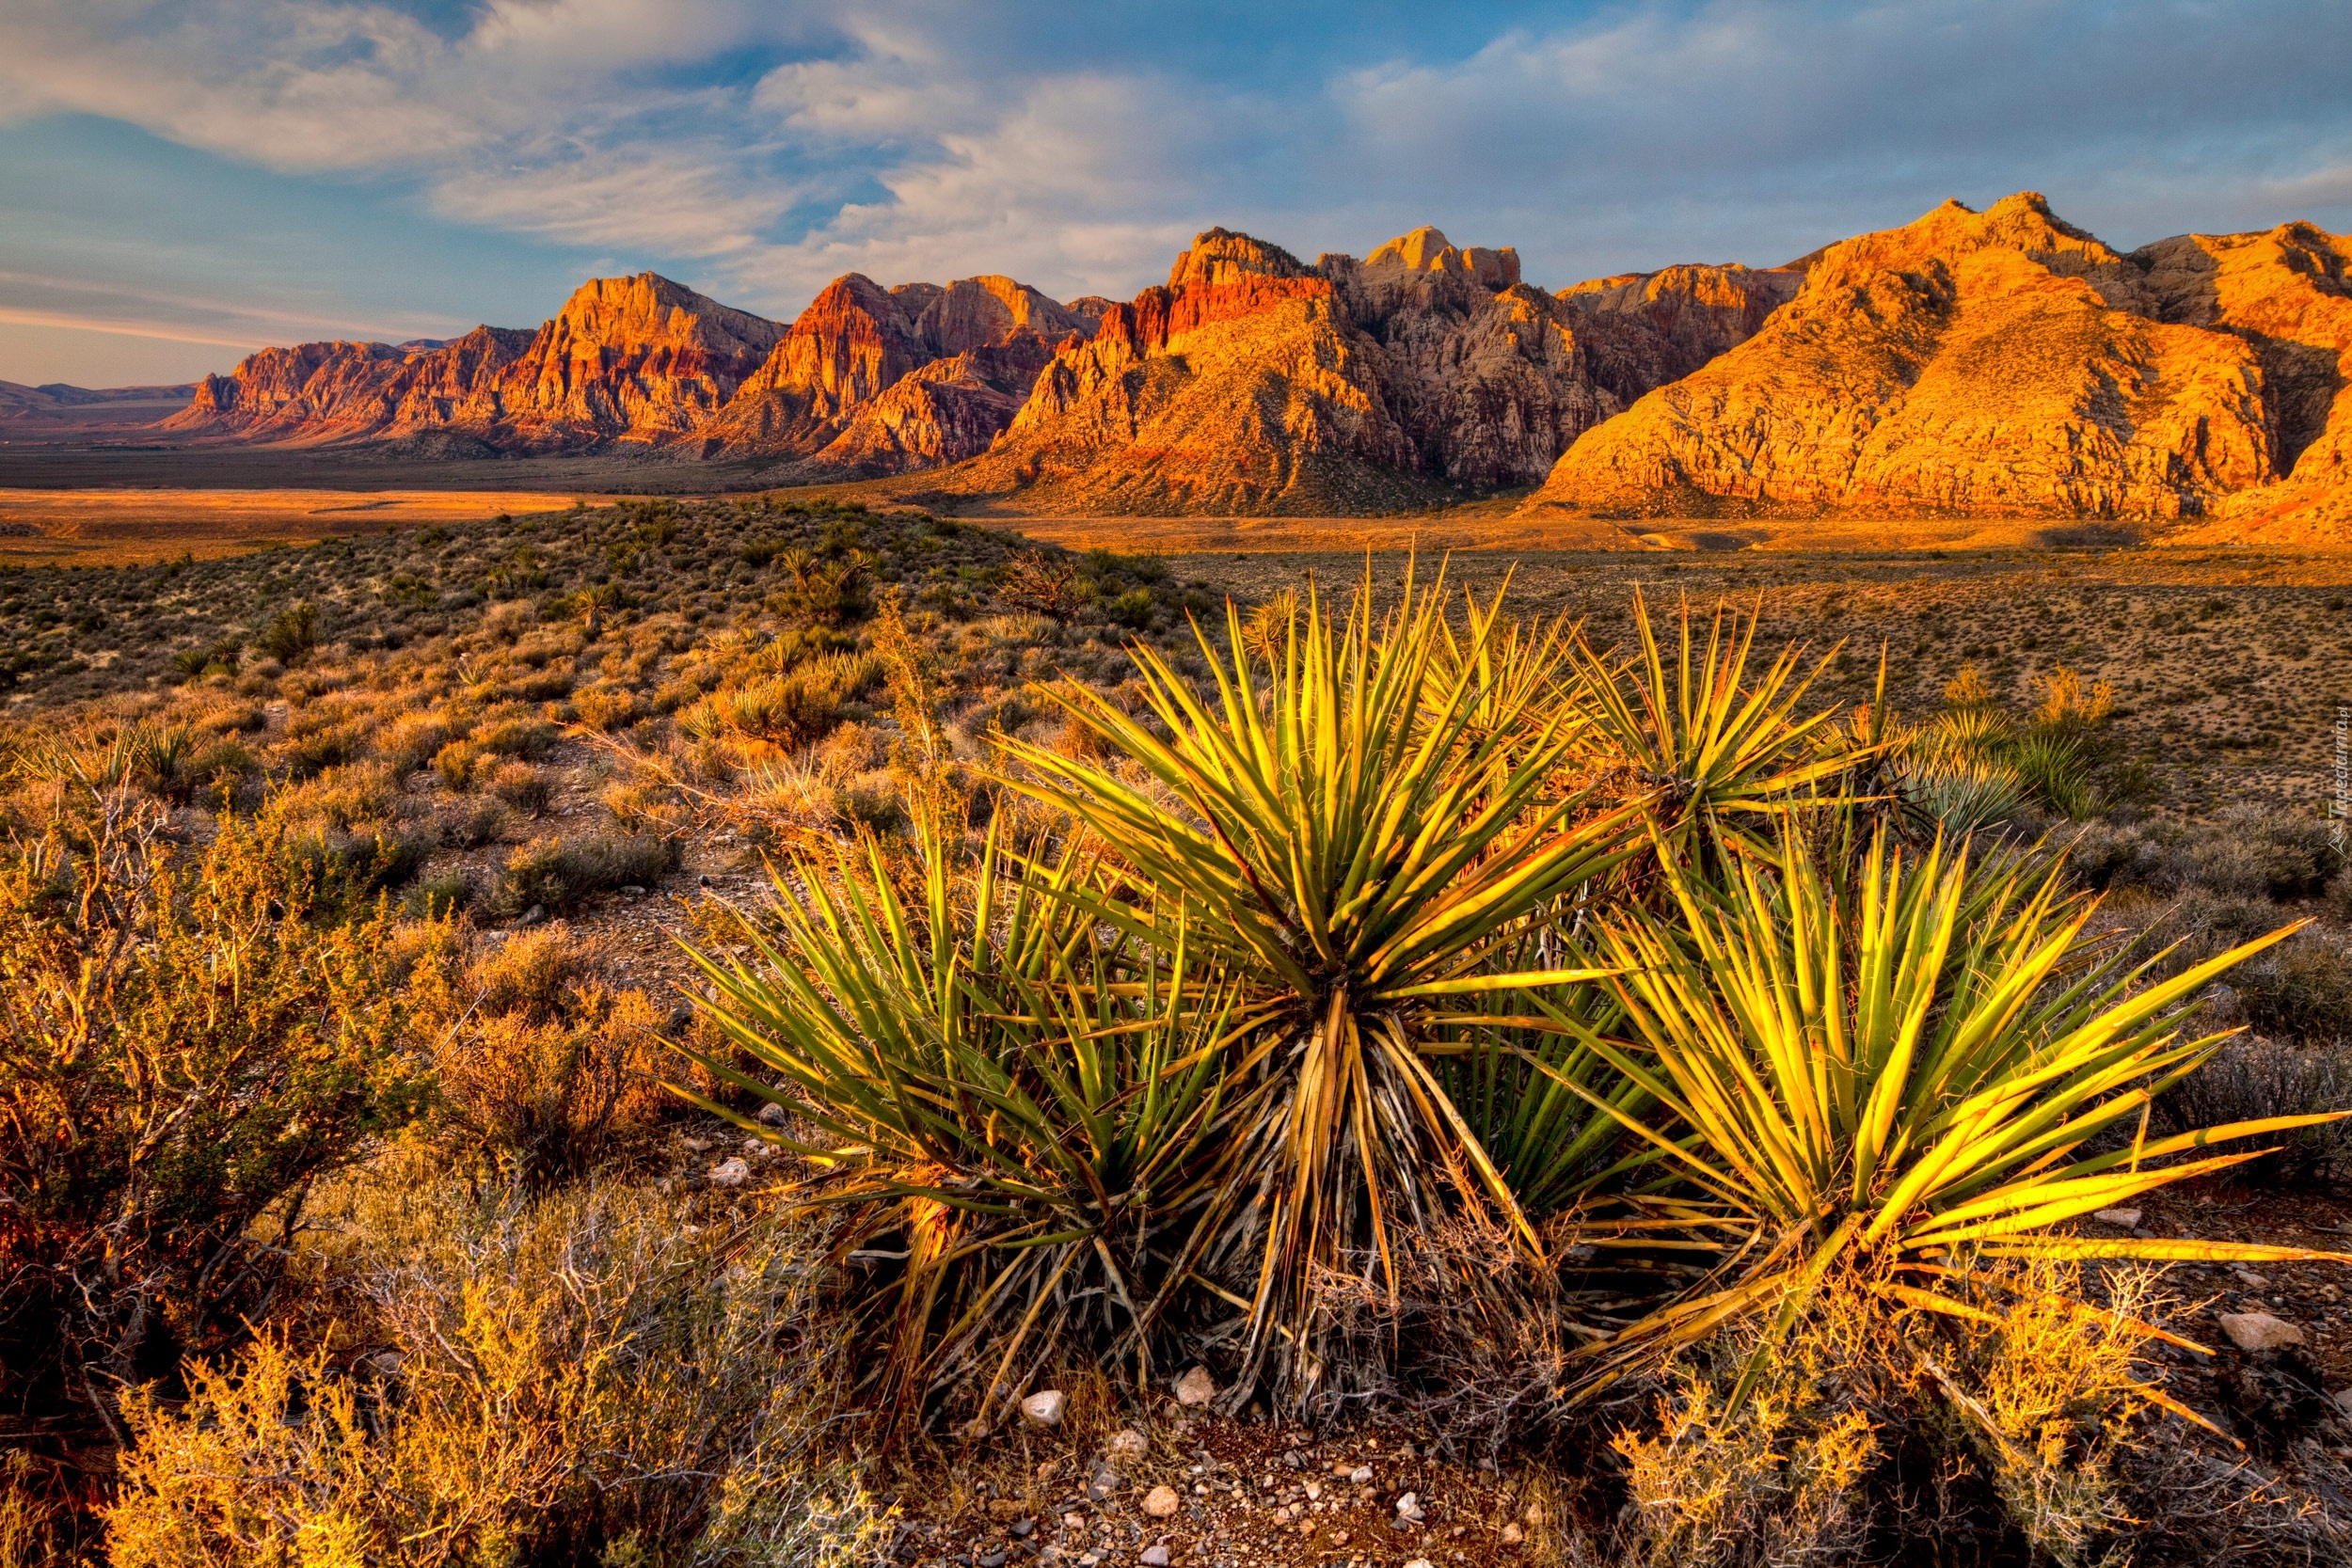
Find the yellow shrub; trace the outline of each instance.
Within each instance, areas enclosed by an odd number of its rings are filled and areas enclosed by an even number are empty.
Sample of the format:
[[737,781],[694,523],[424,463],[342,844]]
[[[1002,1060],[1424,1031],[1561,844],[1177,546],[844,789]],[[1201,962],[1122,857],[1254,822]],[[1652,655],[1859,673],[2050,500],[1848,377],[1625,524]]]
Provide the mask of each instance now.
[[821,1240],[787,1227],[691,1234],[675,1210],[645,1194],[601,1192],[477,1205],[453,1191],[390,1180],[371,1184],[355,1215],[369,1238],[350,1262],[364,1298],[352,1336],[393,1347],[344,1374],[328,1356],[266,1338],[232,1364],[192,1367],[183,1408],[141,1397],[127,1407],[135,1441],[109,1522],[118,1568],[345,1568],[553,1561],[846,1565],[873,1558],[888,1523],[847,1465],[813,1448],[837,1404],[836,1320],[820,1310]]

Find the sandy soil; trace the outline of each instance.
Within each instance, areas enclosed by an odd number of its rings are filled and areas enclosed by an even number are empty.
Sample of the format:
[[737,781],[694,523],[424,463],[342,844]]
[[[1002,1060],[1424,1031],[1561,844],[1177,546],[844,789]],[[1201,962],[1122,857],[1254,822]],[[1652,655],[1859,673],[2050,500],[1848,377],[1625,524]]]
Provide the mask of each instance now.
[[605,499],[593,492],[395,491],[366,492],[326,489],[0,489],[0,564],[130,565],[188,554],[207,559],[247,551],[270,544],[306,544],[326,538],[440,522],[475,522],[502,512],[516,514],[569,509],[577,499],[602,505]]

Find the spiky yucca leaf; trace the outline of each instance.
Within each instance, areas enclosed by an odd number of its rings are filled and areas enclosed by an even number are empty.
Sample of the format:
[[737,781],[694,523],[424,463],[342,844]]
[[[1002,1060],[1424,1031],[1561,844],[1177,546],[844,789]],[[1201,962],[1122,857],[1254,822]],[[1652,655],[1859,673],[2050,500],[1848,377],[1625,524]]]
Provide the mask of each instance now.
[[1773,859],[1744,855],[1720,894],[1674,872],[1672,924],[1627,912],[1604,918],[1594,949],[1629,1023],[1621,1040],[1592,1033],[1585,1043],[1655,1097],[1662,1116],[1611,1115],[1647,1146],[1655,1167],[1701,1196],[1625,1223],[1615,1242],[1637,1246],[1676,1231],[1725,1238],[1726,1281],[1633,1324],[1597,1352],[1617,1365],[1699,1338],[1727,1319],[1776,1307],[1788,1318],[1826,1270],[1858,1263],[1912,1276],[1904,1300],[1921,1306],[1938,1271],[1967,1256],[2240,1259],[2336,1257],[2299,1249],[2198,1242],[2050,1236],[2049,1227],[2254,1155],[2206,1155],[2154,1164],[2218,1144],[2315,1124],[2331,1117],[2289,1117],[2237,1122],[2087,1156],[2083,1147],[2205,1061],[2224,1037],[2183,1038],[2181,1002],[2230,966],[2292,933],[2292,926],[2159,981],[2083,936],[2092,905],[2064,894],[2055,866],[2035,881],[2015,857],[1975,868],[1941,842],[1910,865],[1880,833],[1848,899],[1833,889],[1790,834]]
[[1508,699],[1481,683],[1498,621],[1479,616],[1443,663],[1442,588],[1417,594],[1408,573],[1403,600],[1383,621],[1361,593],[1341,626],[1313,594],[1283,629],[1276,676],[1262,690],[1237,611],[1228,607],[1228,653],[1195,627],[1216,688],[1204,697],[1150,647],[1134,648],[1152,725],[1089,690],[1056,694],[1135,771],[1014,742],[1007,749],[1026,769],[1010,783],[1082,821],[1118,861],[1126,893],[1116,899],[1078,894],[1088,911],[1159,951],[1181,931],[1241,988],[1237,1010],[1271,1046],[1253,1118],[1234,1126],[1248,1207],[1237,1211],[1212,1260],[1244,1285],[1251,1368],[1270,1351],[1295,1387],[1317,1378],[1312,1276],[1364,1250],[1393,1283],[1390,1227],[1431,1221],[1452,1201],[1491,1202],[1532,1247],[1535,1238],[1501,1175],[1433,1076],[1422,1049],[1463,997],[1562,983],[1576,972],[1511,973],[1499,961],[1553,902],[1621,861],[1639,801],[1585,816],[1586,800],[1545,798],[1569,742],[1570,717],[1534,682]]
[[1225,1087],[1236,1069],[1225,994],[1200,977],[1179,933],[1158,960],[1131,976],[1120,937],[1107,941],[1067,895],[1089,882],[1092,864],[1073,855],[1032,880],[1007,876],[993,836],[969,876],[928,825],[922,829],[922,897],[910,908],[878,846],[841,847],[778,878],[771,919],[785,940],[779,948],[760,920],[738,917],[750,961],[690,953],[712,983],[703,1009],[774,1082],[749,1077],[719,1058],[689,1053],[716,1077],[790,1109],[813,1132],[793,1138],[677,1089],[705,1107],[808,1156],[818,1171],[792,1197],[858,1207],[862,1241],[895,1231],[898,1245],[871,1256],[899,1262],[882,1396],[902,1416],[951,1384],[979,1390],[991,1418],[1022,1385],[1020,1354],[1089,1339],[1147,1373],[1152,1328],[1198,1241],[1188,1231],[1223,1190]]
[[1637,589],[1632,611],[1639,651],[1620,671],[1580,644],[1573,654],[1599,739],[1643,792],[1655,792],[1663,842],[1675,855],[1693,857],[1709,872],[1730,847],[1756,843],[1751,832],[1822,800],[1813,790],[1855,768],[1858,754],[1851,747],[1820,747],[1813,742],[1836,715],[1832,708],[1800,719],[1797,711],[1836,649],[1801,678],[1799,648],[1786,646],[1759,674],[1748,670],[1758,620],[1719,608],[1711,619],[1703,651],[1696,646],[1689,607],[1680,611],[1678,653],[1671,665],[1661,650],[1647,605]]

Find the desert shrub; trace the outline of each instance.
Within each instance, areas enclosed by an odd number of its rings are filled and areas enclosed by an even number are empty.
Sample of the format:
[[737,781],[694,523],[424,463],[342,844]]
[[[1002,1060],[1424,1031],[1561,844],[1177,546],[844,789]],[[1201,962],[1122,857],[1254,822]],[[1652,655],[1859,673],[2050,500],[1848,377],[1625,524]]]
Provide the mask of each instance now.
[[562,927],[516,934],[502,943],[477,944],[461,927],[440,926],[410,963],[410,986],[421,1036],[431,1043],[440,1098],[437,1120],[444,1146],[467,1161],[485,1161],[510,1180],[537,1188],[587,1174],[617,1147],[654,1125],[666,1101],[649,1074],[663,1016],[642,990],[614,989]]
[[2333,858],[2327,821],[2315,816],[2274,807],[2240,805],[2225,809],[2217,820],[2186,830],[2171,868],[2175,884],[2201,886],[2221,894],[2284,900],[2321,894]]
[[338,701],[302,709],[290,718],[285,737],[277,750],[279,757],[293,777],[307,777],[354,761],[366,750],[365,726]]
[[648,836],[599,835],[568,844],[552,836],[533,839],[513,852],[487,904],[492,914],[510,919],[536,908],[553,915],[568,911],[593,895],[626,885],[647,885],[677,867],[682,854],[676,841]]
[[135,1439],[107,1526],[116,1568],[213,1568],[326,1563],[655,1562],[710,1568],[770,1562],[841,1568],[873,1560],[887,1525],[848,1465],[814,1446],[837,1403],[837,1319],[822,1309],[829,1282],[815,1239],[774,1226],[698,1231],[650,1196],[605,1189],[530,1202],[503,1195],[482,1202],[437,1187],[402,1201],[355,1259],[355,1335],[390,1350],[351,1368],[270,1335],[235,1361],[195,1366],[184,1408],[142,1396],[126,1410]]
[[350,828],[331,827],[286,833],[282,854],[307,877],[314,896],[323,908],[345,910],[366,902],[375,895],[405,886],[421,871],[436,846],[437,835],[422,828],[412,829],[390,823],[361,823]]
[[593,729],[607,731],[623,728],[638,718],[640,710],[636,693],[626,687],[596,685],[577,691],[573,697],[574,708],[580,722]]
[[486,781],[489,792],[506,804],[532,816],[541,816],[553,800],[553,783],[544,771],[525,762],[511,761],[499,766]]
[[443,820],[442,831],[445,840],[455,847],[475,848],[498,842],[508,836],[512,827],[511,814],[502,802],[494,798],[476,800],[455,816]]
[[374,744],[375,753],[398,773],[405,774],[429,764],[452,739],[450,725],[439,716],[425,710],[401,713],[378,733]]
[[434,877],[420,879],[409,887],[400,906],[403,918],[418,921],[445,921],[464,911],[472,902],[473,891],[470,882],[460,873],[452,872]]
[[[2227,1043],[2204,1068],[2179,1085],[2160,1102],[2163,1116],[2174,1126],[2188,1127],[2263,1117],[2312,1116],[2352,1106],[2352,1055],[2332,1046],[2302,1046],[2259,1037],[2241,1037]],[[2257,1184],[2296,1187],[2335,1184],[2352,1177],[2352,1127],[2343,1121],[2299,1128],[2265,1140],[2276,1149],[2251,1164],[2245,1174]]]
[[558,735],[552,724],[510,711],[504,714],[487,713],[469,736],[470,743],[482,752],[533,761],[544,759],[554,747]]
[[2116,1274],[2097,1283],[2107,1308],[2093,1319],[2074,1305],[2093,1285],[2071,1263],[1998,1266],[1978,1305],[2017,1304],[1979,1317],[1923,1312],[1895,1305],[1864,1277],[1827,1280],[1795,1330],[1780,1338],[1745,1331],[1726,1335],[1669,1365],[1654,1416],[1613,1435],[1629,1501],[1612,1543],[1616,1562],[1709,1568],[1813,1561],[2020,1560],[2093,1561],[2137,1528],[2122,1462],[2152,1438],[2139,1418],[2155,1408],[2143,1368],[2162,1306],[2150,1274]]
[[290,1227],[313,1180],[356,1157],[369,1134],[406,1120],[420,1100],[418,1071],[400,1047],[405,1020],[384,982],[381,918],[342,926],[324,918],[311,883],[269,831],[229,822],[204,850],[175,860],[117,802],[86,836],[63,826],[9,843],[0,860],[0,1180],[11,1200],[0,1206],[0,1360],[11,1402],[70,1397],[103,1420],[116,1389],[236,1338],[242,1319],[267,1300],[282,1254],[263,1215]]
[[464,792],[473,787],[477,764],[486,753],[469,740],[453,740],[439,748],[433,757],[433,767],[446,786],[454,791]]
[[255,645],[260,653],[284,666],[298,665],[308,658],[318,644],[318,619],[315,607],[306,600],[275,613],[266,629],[256,639]]
[[2352,951],[2343,934],[2308,928],[2233,973],[2231,979],[2248,1021],[2260,1030],[2311,1045],[2341,1046],[2352,1043]]

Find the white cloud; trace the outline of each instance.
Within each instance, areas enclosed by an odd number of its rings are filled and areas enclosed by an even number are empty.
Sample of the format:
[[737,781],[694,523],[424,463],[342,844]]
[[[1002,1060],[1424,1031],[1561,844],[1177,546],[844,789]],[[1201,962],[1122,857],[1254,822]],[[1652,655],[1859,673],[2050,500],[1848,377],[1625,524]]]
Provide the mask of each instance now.
[[[1544,282],[1676,260],[1781,260],[1857,228],[1904,220],[1948,194],[1981,202],[2026,184],[2047,189],[2062,213],[2119,238],[2352,212],[2342,159],[2352,8],[2320,0],[2251,0],[2228,8],[2159,0],[2125,8],[2053,0],[1636,0],[1584,20],[1508,23],[1467,55],[1302,66],[1244,85],[1184,71],[1153,31],[1205,25],[1188,11],[1089,33],[975,0],[487,0],[438,29],[386,0],[8,0],[0,8],[0,117],[69,110],[123,119],[182,143],[275,169],[412,182],[437,214],[615,256],[652,259],[749,308],[787,315],[838,272],[859,269],[885,282],[1005,271],[1057,293],[1124,293],[1161,276],[1173,251],[1209,223],[1248,227],[1295,250],[1364,249],[1417,223],[1434,220],[1463,243],[1516,245]],[[1268,29],[1321,25],[1268,8]]]

